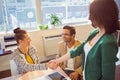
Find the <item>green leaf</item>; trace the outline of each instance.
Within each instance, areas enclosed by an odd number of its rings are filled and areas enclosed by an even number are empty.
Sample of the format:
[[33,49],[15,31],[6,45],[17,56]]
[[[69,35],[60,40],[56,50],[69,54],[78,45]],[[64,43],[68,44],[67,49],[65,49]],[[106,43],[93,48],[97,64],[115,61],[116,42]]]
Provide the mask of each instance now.
[[52,14],[48,15],[50,16],[50,23],[55,26],[56,25],[62,24],[61,23],[61,22],[59,18],[56,14]]
[[41,30],[43,29],[43,25],[41,23],[39,26],[40,31]]
[[48,25],[46,25],[48,24],[44,25],[44,29],[48,29]]

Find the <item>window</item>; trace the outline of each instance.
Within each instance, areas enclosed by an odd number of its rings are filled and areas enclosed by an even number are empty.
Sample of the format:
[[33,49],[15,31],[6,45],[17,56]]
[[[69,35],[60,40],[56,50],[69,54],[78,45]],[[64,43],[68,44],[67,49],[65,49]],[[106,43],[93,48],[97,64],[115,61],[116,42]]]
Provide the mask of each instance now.
[[42,22],[43,24],[47,24],[49,21],[49,16],[47,15],[54,14],[58,15],[61,20],[63,24],[67,22],[69,23],[70,21],[73,22],[80,21],[81,18],[83,20],[84,19],[86,20],[88,16],[88,8],[90,1],[91,0],[40,0],[41,2],[42,7],[41,5],[42,15]]
[[25,0],[17,0],[18,4],[20,2],[25,3]]
[[[50,19],[49,15],[52,14],[56,14],[60,19],[63,24],[70,23],[78,23],[82,22],[87,21],[88,11],[88,6],[91,0],[0,0],[0,32],[9,32],[13,30],[14,28],[19,27],[24,28],[22,29],[30,30],[37,29],[38,24],[40,23],[45,24],[48,24]],[[37,2],[39,2],[42,4],[37,4]],[[40,13],[38,12],[36,10],[40,10]],[[39,5],[41,9],[38,8]],[[38,19],[41,18],[43,19]],[[37,16],[36,14],[37,12]],[[38,23],[36,22],[40,22]]]
[[0,8],[0,14],[1,12],[0,17],[0,24],[1,28],[0,26],[0,31],[4,31],[3,30],[7,32],[11,31],[12,30],[17,27],[21,27],[21,28],[29,30],[27,29],[33,29],[35,28],[36,30],[36,25],[37,25],[36,21],[36,17],[35,4],[35,0],[2,0]]
[[4,31],[5,30],[4,23],[4,17],[3,12],[2,5],[0,5],[0,32]]

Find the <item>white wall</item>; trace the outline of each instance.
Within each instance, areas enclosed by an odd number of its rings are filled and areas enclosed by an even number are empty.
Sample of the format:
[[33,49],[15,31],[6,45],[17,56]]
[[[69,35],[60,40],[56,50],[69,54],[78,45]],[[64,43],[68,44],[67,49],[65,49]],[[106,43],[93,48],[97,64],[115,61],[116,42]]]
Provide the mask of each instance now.
[[[35,46],[38,52],[38,55],[43,56],[44,56],[44,48],[43,41],[42,37],[45,36],[50,36],[60,34],[62,33],[62,28],[60,28],[58,29],[45,30],[39,31],[29,32],[29,33],[31,37],[32,43],[31,41],[32,45],[34,45]],[[78,27],[76,27],[76,33],[77,31],[76,38],[78,39],[82,42],[86,39],[89,34],[93,29],[90,25],[82,25]]]

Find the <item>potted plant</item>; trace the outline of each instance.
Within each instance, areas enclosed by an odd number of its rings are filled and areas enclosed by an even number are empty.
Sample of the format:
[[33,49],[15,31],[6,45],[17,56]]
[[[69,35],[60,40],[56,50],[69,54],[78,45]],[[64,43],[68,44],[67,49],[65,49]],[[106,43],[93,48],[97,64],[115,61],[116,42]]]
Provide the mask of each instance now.
[[38,26],[40,30],[44,30],[48,29],[48,24],[44,25],[41,24]]
[[61,22],[59,18],[56,14],[51,14],[49,15],[50,17],[50,27],[52,25],[54,27],[61,24]]

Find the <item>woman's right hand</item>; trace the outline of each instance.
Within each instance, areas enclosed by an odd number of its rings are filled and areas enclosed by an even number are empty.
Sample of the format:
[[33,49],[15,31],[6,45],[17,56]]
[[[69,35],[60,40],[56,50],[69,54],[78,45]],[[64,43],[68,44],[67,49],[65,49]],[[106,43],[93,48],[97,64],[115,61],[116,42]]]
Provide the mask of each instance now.
[[47,63],[48,67],[52,69],[56,69],[58,67],[59,63],[66,61],[69,59],[70,59],[70,53],[68,53],[63,56],[59,58],[52,60]]
[[51,60],[47,63],[47,67],[49,67],[51,69],[55,70],[58,66],[57,60],[53,59],[55,60]]

